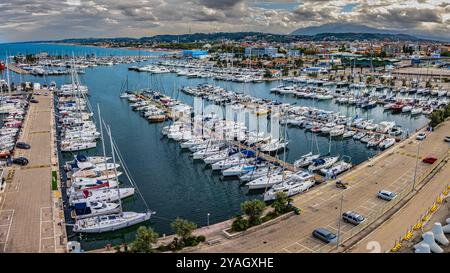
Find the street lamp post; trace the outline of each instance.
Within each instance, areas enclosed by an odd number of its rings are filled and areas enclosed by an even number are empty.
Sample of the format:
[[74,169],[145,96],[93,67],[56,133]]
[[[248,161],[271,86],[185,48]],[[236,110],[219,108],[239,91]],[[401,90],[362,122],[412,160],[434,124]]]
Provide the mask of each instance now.
[[415,190],[416,178],[417,174],[417,170],[418,166],[419,156],[420,146],[421,142],[419,142],[417,146],[416,162],[414,174],[414,177],[412,190]]
[[340,220],[342,213],[343,203],[344,195],[342,191],[341,197],[340,208],[340,212],[338,218],[338,229],[337,240],[336,251],[339,252],[339,248],[341,228],[341,218]]
[[210,213],[207,213],[207,227],[209,227],[209,219]]

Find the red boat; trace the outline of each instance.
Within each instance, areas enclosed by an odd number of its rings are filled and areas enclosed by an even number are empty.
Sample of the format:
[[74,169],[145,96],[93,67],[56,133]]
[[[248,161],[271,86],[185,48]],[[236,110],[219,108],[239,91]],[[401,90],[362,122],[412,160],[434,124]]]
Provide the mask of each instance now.
[[397,102],[396,104],[391,107],[392,113],[401,113],[402,109],[404,106],[404,104],[400,102]]
[[5,68],[6,70],[6,65],[2,62],[0,60],[0,71],[4,70]]

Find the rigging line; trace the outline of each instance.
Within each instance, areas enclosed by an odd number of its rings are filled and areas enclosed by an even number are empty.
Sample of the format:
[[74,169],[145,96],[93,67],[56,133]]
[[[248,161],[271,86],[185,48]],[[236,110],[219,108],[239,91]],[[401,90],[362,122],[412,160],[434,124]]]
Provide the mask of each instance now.
[[[121,153],[119,156],[119,152],[117,152],[119,160],[121,163],[127,177],[132,185],[133,186],[135,186],[135,184],[134,180],[129,173],[129,170],[124,161],[122,157],[121,158]],[[106,126],[106,123],[103,119],[103,125]],[[113,138],[114,146],[117,146]],[[114,149],[118,151],[117,147]]]
[[[142,200],[143,200],[144,204],[148,210],[150,210],[149,206],[144,197],[143,196],[143,195],[136,183],[123,159],[123,157],[114,138],[112,138],[112,140],[114,148],[115,151],[118,156],[118,158],[121,163],[127,177],[132,185],[134,186]],[[103,123],[106,128],[106,124],[104,120],[102,120]]]

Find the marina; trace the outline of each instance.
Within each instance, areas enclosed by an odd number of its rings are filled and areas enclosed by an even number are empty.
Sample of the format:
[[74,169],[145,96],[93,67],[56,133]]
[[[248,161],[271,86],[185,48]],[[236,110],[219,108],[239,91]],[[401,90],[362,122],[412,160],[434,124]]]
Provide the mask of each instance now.
[[[163,74],[150,71],[136,72],[132,63],[124,62],[113,65],[85,67],[85,73],[79,73],[74,69],[63,77],[47,74],[44,83],[41,78],[33,75],[21,75],[25,81],[42,83],[40,94],[55,94],[55,115],[57,126],[60,173],[63,180],[62,196],[65,201],[65,214],[68,238],[80,240],[84,249],[102,248],[105,244],[127,242],[133,238],[137,222],[149,225],[162,234],[169,233],[170,220],[180,216],[204,226],[207,222],[216,223],[229,219],[239,212],[241,202],[250,199],[273,200],[277,191],[287,191],[304,208],[303,194],[308,201],[311,191],[327,191],[330,187],[326,181],[354,174],[367,159],[402,149],[405,140],[427,124],[427,113],[448,103],[448,91],[414,91],[390,90],[374,86],[366,88],[339,88],[340,82],[331,82],[321,87],[314,81],[286,85],[283,81],[238,81],[218,79],[211,75],[204,77],[191,77],[169,70]],[[272,122],[274,117],[279,124],[280,140],[272,139],[271,134],[249,130],[248,122],[236,120],[225,122],[218,116],[203,113],[192,119],[181,121],[180,115],[191,116],[197,97],[206,105],[215,105],[221,108],[232,107],[253,113],[256,120]],[[400,114],[391,109],[401,104]],[[192,211],[182,210],[187,201]],[[14,74],[11,81],[18,81],[19,74]],[[221,138],[228,133],[232,138]]]

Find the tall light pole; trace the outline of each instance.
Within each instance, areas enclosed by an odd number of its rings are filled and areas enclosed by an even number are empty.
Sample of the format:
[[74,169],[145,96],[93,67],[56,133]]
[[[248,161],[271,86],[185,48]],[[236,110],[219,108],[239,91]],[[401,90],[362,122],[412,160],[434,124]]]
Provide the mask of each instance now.
[[341,197],[340,208],[340,212],[338,216],[338,229],[337,240],[336,251],[339,252],[340,235],[341,231],[341,218],[343,205],[344,195],[342,191]]
[[417,146],[416,162],[414,174],[414,177],[412,190],[415,190],[415,188],[417,172],[419,158],[419,154],[421,142],[419,141],[418,145]]
[[207,216],[207,226],[209,229],[209,218],[210,214],[208,211]]

